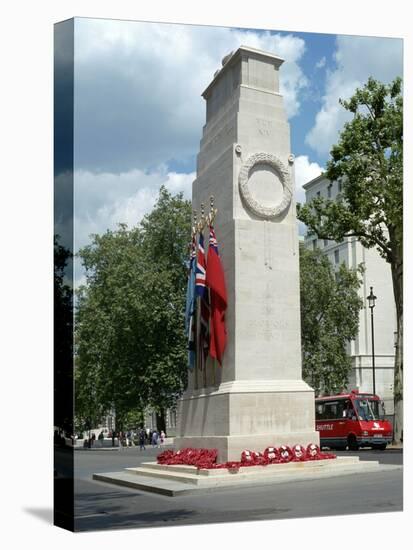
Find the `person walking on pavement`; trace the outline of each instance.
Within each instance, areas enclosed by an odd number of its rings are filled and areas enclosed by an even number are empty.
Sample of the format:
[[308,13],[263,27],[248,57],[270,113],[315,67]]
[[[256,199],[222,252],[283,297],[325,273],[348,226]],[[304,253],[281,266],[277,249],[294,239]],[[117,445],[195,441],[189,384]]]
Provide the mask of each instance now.
[[142,428],[139,433],[139,439],[140,451],[145,450],[146,450],[145,446],[145,442],[146,434],[145,430]]
[[157,445],[158,447],[158,434],[156,430],[154,430],[152,434],[152,446],[154,449]]
[[161,447],[164,443],[166,435],[164,431],[162,430],[161,429],[160,437],[160,441]]

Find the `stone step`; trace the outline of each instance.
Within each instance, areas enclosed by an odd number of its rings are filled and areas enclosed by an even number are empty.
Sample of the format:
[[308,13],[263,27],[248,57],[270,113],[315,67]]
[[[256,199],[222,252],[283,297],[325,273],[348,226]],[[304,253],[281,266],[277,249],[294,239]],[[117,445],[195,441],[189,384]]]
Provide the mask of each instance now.
[[172,497],[177,496],[202,492],[211,492],[258,485],[259,484],[276,484],[288,482],[295,482],[320,479],[346,475],[354,475],[362,473],[378,473],[382,470],[401,468],[391,465],[381,465],[375,461],[362,461],[351,464],[342,464],[320,468],[306,468],[294,471],[287,471],[281,472],[276,475],[248,475],[236,476],[232,475],[227,478],[211,478],[207,477],[200,480],[202,482],[196,484],[174,479],[168,479],[169,476],[143,475],[125,470],[111,473],[94,474],[93,479],[113,484]]
[[215,484],[231,484],[253,480],[263,479],[267,480],[284,476],[291,476],[302,473],[306,475],[325,471],[326,472],[337,470],[342,472],[347,468],[360,470],[373,470],[377,468],[379,462],[373,461],[367,462],[360,462],[357,457],[340,457],[338,459],[297,463],[290,463],[278,465],[259,466],[251,467],[242,467],[237,472],[232,472],[226,469],[219,469],[209,470],[209,475],[204,475],[197,473],[195,467],[187,467],[193,470],[183,469],[178,470],[173,466],[160,468],[156,468],[153,463],[146,464],[141,467],[124,469],[129,473],[136,475],[158,479],[162,479],[201,486],[207,486]]
[[[199,476],[218,477],[232,475],[236,475],[227,469],[202,469],[198,470],[195,466],[183,465],[169,465],[159,464],[155,462],[144,462],[138,467],[158,471],[162,471],[192,474]],[[299,463],[293,462],[282,464],[276,464],[264,466],[244,467],[239,468],[238,473],[248,473],[252,471],[266,473],[273,471],[283,471],[281,472],[306,468],[324,468],[331,460],[320,460],[318,461],[310,461]],[[330,459],[340,466],[346,464],[354,464],[359,462],[359,456],[349,456],[347,457],[338,457],[335,459]],[[129,468],[132,470],[137,468]]]
[[125,468],[125,471],[131,474],[140,476],[157,478],[162,479],[167,479],[173,481],[177,481],[183,483],[188,483],[197,484],[203,478],[198,475],[193,473],[170,471],[162,470],[158,470],[150,468],[143,468],[137,467],[135,468]]
[[181,482],[177,482],[164,479],[157,479],[144,476],[138,476],[124,470],[119,472],[102,473],[98,474],[93,474],[93,479],[97,481],[101,481],[115,485],[120,486],[171,497],[196,492],[197,490],[196,486],[192,486]]

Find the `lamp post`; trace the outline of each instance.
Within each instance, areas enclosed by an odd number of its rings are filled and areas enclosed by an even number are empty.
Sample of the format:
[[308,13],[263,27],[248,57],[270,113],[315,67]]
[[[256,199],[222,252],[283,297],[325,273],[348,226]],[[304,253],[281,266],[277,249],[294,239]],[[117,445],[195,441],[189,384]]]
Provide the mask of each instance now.
[[374,337],[374,316],[373,311],[375,306],[375,302],[377,298],[373,293],[373,287],[370,287],[370,293],[367,298],[369,306],[371,313],[371,328],[372,350],[372,363],[373,385],[373,394],[376,394],[375,383],[375,360]]

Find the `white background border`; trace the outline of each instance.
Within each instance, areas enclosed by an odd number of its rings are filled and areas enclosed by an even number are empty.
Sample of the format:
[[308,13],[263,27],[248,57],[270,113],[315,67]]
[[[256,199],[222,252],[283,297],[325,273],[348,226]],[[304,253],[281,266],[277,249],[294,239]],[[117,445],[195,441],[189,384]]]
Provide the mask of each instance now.
[[[51,519],[52,493],[52,288],[53,180],[52,159],[53,23],[75,16],[104,17],[298,31],[402,37],[405,41],[405,122],[406,154],[412,145],[411,107],[412,73],[412,31],[409,27],[409,3],[404,0],[325,2],[321,0],[282,2],[255,0],[249,5],[211,0],[207,2],[158,0],[146,3],[124,0],[120,3],[103,0],[25,2],[17,0],[3,5],[1,17],[1,98],[2,157],[0,210],[1,260],[0,280],[1,342],[1,465],[2,539],[5,548],[24,548],[28,546],[71,548],[73,544],[83,549],[97,543],[102,550],[130,543],[171,548],[217,548],[229,544],[243,548],[249,546],[301,548],[371,546],[377,543],[383,548],[399,544],[407,534],[408,517],[411,513],[411,495],[405,493],[405,513],[355,516],[168,528],[110,531],[74,535],[54,527],[27,510],[49,510]],[[405,283],[406,355],[406,382],[411,389],[408,360],[411,356],[408,332],[412,307],[408,285]],[[406,257],[410,249],[412,192],[405,183]],[[411,153],[406,163],[405,182],[412,182]],[[405,440],[410,432],[411,415],[406,407]],[[409,468],[405,473],[405,487],[413,487]],[[406,258],[405,278],[409,281],[411,262]],[[405,444],[405,463],[409,464],[409,454]]]

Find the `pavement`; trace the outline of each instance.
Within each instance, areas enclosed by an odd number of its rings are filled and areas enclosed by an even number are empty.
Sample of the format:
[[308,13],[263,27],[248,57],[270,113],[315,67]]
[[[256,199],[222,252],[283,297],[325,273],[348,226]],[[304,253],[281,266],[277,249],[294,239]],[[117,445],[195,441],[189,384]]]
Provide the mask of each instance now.
[[356,451],[336,451],[337,456],[357,455],[362,460],[378,460],[380,464],[399,465],[398,469],[385,469],[376,473],[361,473],[356,475],[317,480],[302,480],[292,483],[231,489],[215,493],[183,495],[176,499],[161,495],[147,493],[125,487],[120,487],[93,480],[92,475],[97,472],[119,471],[124,468],[138,466],[143,462],[154,461],[160,450],[149,448],[141,453],[137,447],[116,452],[87,452],[74,454],[75,474],[75,531],[85,531],[110,529],[217,523],[239,521],[297,518],[384,512],[398,512],[403,510],[403,449],[395,449],[383,451],[367,449]]

